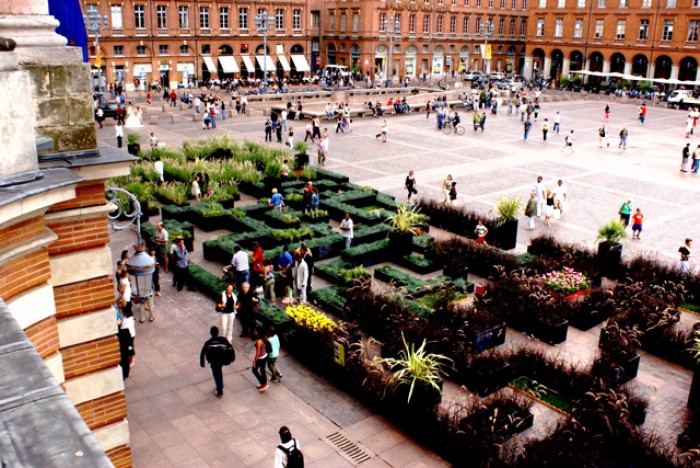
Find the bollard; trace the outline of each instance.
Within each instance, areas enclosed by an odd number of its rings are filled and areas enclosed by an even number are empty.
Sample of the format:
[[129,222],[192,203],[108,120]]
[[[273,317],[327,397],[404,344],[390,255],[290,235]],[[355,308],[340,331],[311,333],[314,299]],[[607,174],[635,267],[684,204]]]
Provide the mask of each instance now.
[[158,125],[159,121],[159,120],[158,116],[150,116],[149,119],[149,124],[152,125]]

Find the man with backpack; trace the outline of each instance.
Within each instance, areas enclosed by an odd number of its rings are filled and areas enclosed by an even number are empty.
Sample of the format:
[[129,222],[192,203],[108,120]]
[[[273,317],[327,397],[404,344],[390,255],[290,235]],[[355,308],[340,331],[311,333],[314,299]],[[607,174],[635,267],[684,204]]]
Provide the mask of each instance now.
[[230,342],[224,337],[219,336],[219,331],[218,327],[214,326],[210,329],[211,338],[205,342],[200,354],[200,366],[205,368],[205,357],[211,368],[216,387],[214,393],[217,398],[223,398],[223,382],[222,367],[232,364],[235,360],[235,352]]
[[282,443],[278,445],[275,454],[274,468],[304,468],[304,458],[300,449],[300,445],[298,441],[292,437],[289,427],[283,426],[279,429],[279,435]]

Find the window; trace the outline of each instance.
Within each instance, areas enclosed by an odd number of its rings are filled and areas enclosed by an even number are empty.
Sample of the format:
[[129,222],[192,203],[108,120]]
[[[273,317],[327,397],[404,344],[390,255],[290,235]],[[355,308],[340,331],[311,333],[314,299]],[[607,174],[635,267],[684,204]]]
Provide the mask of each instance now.
[[539,0],[539,8],[545,9],[547,6],[547,0]]
[[123,30],[122,11],[122,7],[119,5],[111,5],[111,22],[113,30]]
[[180,48],[180,54],[183,55],[187,55],[190,53],[189,46],[187,45],[181,45]]
[[[689,22],[689,27],[687,41],[690,42],[697,42],[698,38],[699,21],[695,20],[693,20]],[[116,53],[116,47],[115,49],[115,55]]]
[[321,27],[320,26],[320,11],[312,11],[311,15],[312,23],[312,27],[317,28]]
[[511,18],[510,22],[509,33],[510,36],[514,36],[515,34],[516,20],[515,18]]
[[586,0],[577,0],[577,8],[585,8],[585,6]]
[[662,41],[667,42],[672,40],[673,36],[673,21],[671,20],[666,20],[665,22],[664,20],[664,25],[662,35]]
[[563,25],[564,21],[563,18],[557,18],[555,24],[555,30],[554,37],[561,38],[563,34]]
[[394,29],[397,34],[401,34],[401,15],[400,13],[396,13],[394,17]]
[[187,6],[179,6],[178,10],[179,26],[182,29],[188,29],[189,27],[189,10]]
[[246,7],[240,7],[239,10],[239,29],[242,30],[247,30],[248,28],[248,8]]
[[527,0],[522,0],[522,8],[523,10],[527,10]]
[[[117,56],[123,56],[124,54],[124,50],[123,45],[115,45],[113,49],[114,51],[114,55]],[[696,34],[697,32],[697,26],[696,28]]]
[[582,38],[583,26],[583,19],[576,19],[575,21],[574,28],[573,37],[576,38]]
[[652,0],[642,0],[642,8],[651,8],[652,6]]
[[607,8],[606,7],[606,0],[598,0],[598,4],[597,7],[601,9]]
[[278,8],[277,10],[276,8],[275,19],[275,25],[277,30],[282,30],[284,27],[284,9],[280,8]]
[[620,0],[619,8],[627,8],[628,6],[628,0]]
[[300,30],[301,28],[301,9],[294,9],[293,12],[293,17],[292,26],[293,30]]
[[465,16],[463,19],[463,34],[465,34],[465,35],[469,33],[469,17]]
[[146,46],[142,45],[138,45],[136,48],[136,53],[138,56],[142,56],[146,55]]
[[134,5],[134,20],[135,28],[140,29],[145,28],[145,9],[144,5]]
[[544,36],[545,28],[545,19],[541,18],[537,20],[537,25],[536,36],[540,37]]
[[355,12],[354,14],[353,12],[353,18],[352,31],[356,33],[359,32],[359,22],[360,20],[359,13]]
[[157,5],[156,8],[157,27],[160,29],[167,29],[167,5]]
[[597,38],[601,38],[603,37],[604,27],[604,20],[600,19],[597,19],[595,23],[595,30],[594,37]]
[[203,29],[208,29],[210,28],[210,24],[209,7],[202,6],[200,9],[199,13],[200,19],[200,28]]
[[312,38],[311,43],[311,48],[312,52],[319,52],[320,48],[320,40],[317,38]]
[[396,53],[400,53],[400,44],[394,44],[394,48],[393,52]]
[[481,0],[476,0],[476,7],[481,7]]
[[700,0],[693,0],[692,5],[694,7],[699,7],[700,5]]
[[88,3],[87,5],[86,3],[86,12],[88,13],[99,14],[97,4],[92,3]]
[[410,14],[409,17],[408,30],[409,34],[415,34],[416,30],[416,15],[414,14]]
[[442,34],[443,32],[443,25],[444,19],[443,15],[439,15],[437,16],[436,27],[436,31],[438,34]]
[[229,29],[230,27],[230,23],[229,8],[227,7],[220,7],[219,10],[219,25],[220,29]]
[[452,7],[453,6],[457,6],[457,0],[451,0]]
[[[335,15],[334,13],[330,13],[328,17],[328,31],[330,32],[334,32],[335,28]],[[380,23],[380,29],[381,27],[381,21]]]
[[423,45],[422,48],[422,53],[429,53],[429,45]]
[[649,20],[647,19],[641,19],[640,22],[639,33],[638,38],[640,41],[644,41],[648,39],[649,27]]
[[516,10],[517,8],[517,0],[512,0],[511,3],[511,8],[512,10]]
[[676,0],[667,0],[667,8],[676,8]]
[[469,0],[464,0],[464,5],[465,7],[469,7]]
[[504,36],[504,26],[505,22],[503,18],[502,17],[499,21],[498,31],[498,35],[502,36],[503,34]]
[[505,9],[506,7],[506,0],[500,0],[500,9]]
[[488,7],[489,9],[493,9],[494,5],[494,4],[493,0],[488,0]]
[[159,54],[162,55],[168,55],[168,45],[159,45]]
[[560,8],[561,9],[566,8],[566,0],[558,0],[558,8]]
[[423,20],[423,33],[427,34],[430,30],[430,18],[428,15],[424,15]]
[[626,20],[618,20],[616,30],[616,39],[620,40],[625,38],[626,24]]
[[521,21],[520,36],[526,37],[527,27],[527,21],[526,19],[522,19]]
[[386,32],[387,21],[385,13],[380,13],[379,16],[379,32]]
[[346,13],[341,13],[340,18],[340,32],[344,32],[343,33],[347,31],[347,17]]
[[456,16],[451,16],[450,21],[450,34],[456,34],[456,20],[457,20]]

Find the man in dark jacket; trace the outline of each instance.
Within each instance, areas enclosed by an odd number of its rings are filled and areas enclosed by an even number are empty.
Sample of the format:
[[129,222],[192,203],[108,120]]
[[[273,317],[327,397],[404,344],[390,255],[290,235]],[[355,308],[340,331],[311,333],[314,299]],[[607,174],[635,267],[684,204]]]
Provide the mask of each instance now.
[[210,330],[211,338],[205,342],[200,354],[200,366],[205,368],[205,358],[209,362],[216,385],[215,395],[219,398],[223,398],[223,383],[222,366],[229,365],[235,360],[235,353],[229,341],[224,337],[219,336],[219,329],[213,325]]

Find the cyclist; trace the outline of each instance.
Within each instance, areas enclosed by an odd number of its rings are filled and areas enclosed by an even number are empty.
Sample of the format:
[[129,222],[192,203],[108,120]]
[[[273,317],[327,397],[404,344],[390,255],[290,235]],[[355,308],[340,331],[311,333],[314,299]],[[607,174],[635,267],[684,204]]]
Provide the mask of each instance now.
[[456,130],[458,125],[461,123],[461,119],[458,113],[455,111],[452,119],[452,123],[455,130]]

